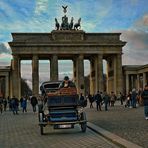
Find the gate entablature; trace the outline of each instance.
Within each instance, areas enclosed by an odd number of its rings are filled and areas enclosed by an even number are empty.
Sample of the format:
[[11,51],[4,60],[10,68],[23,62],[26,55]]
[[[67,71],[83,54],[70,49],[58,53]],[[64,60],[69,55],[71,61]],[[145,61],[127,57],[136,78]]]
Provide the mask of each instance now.
[[11,44],[14,43],[19,45],[27,43],[41,44],[50,43],[48,44],[54,43],[52,44],[59,42],[70,42],[68,43],[74,42],[79,43],[83,42],[87,43],[96,43],[101,45],[102,44],[116,44],[114,43],[121,45],[119,44],[127,43],[122,41],[121,42],[120,37],[121,33],[85,33],[84,31],[80,30],[77,31],[73,30],[54,30],[50,33],[12,33],[12,42],[8,42]]

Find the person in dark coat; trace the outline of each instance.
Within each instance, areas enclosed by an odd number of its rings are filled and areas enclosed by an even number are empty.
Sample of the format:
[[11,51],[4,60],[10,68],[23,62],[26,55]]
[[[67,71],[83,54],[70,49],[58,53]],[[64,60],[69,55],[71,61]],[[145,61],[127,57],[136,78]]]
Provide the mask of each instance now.
[[124,96],[120,91],[119,97],[121,104],[122,105],[123,105],[124,97]]
[[98,112],[98,107],[101,112],[102,99],[101,94],[100,96],[99,90],[95,96],[96,106]]
[[3,99],[0,95],[0,111],[2,114],[3,110]]
[[145,87],[141,97],[142,97],[144,105],[144,109],[145,119],[148,120],[148,85],[145,85]]
[[23,113],[26,112],[27,112],[27,100],[24,96],[21,103],[21,105]]
[[108,109],[108,106],[110,98],[110,97],[105,91],[104,93],[103,99],[105,106],[105,111],[109,110]]
[[7,102],[6,98],[3,99],[4,111],[6,111],[7,106]]
[[22,107],[23,95],[20,99],[20,106]]
[[86,107],[87,105],[87,101],[81,92],[80,96],[79,101],[80,99],[80,103],[82,107]]
[[137,95],[136,89],[134,88],[133,88],[131,96],[132,106],[134,108],[136,108]]
[[89,104],[90,102],[90,108],[93,108],[94,97],[90,94],[88,94]]
[[19,113],[18,112],[19,101],[14,95],[13,98],[11,100],[12,110],[14,115]]
[[31,103],[33,110],[34,114],[36,111],[36,106],[38,103],[36,96],[33,95],[31,98]]

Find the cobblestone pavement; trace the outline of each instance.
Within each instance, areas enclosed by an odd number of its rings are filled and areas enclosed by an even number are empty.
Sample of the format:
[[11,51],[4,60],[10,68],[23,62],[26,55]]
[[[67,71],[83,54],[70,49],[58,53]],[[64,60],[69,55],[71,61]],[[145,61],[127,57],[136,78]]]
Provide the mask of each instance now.
[[0,114],[0,148],[48,148],[98,148],[113,148],[117,147],[117,146],[111,143],[99,135],[88,129],[86,133],[82,133],[78,125],[73,129],[58,130],[54,130],[53,128],[49,126],[45,127],[45,135],[41,136],[38,124],[38,118],[37,112],[35,115],[30,109],[28,112],[23,114],[20,110],[19,115],[13,115],[12,112],[8,111],[3,113],[4,114]]
[[[94,123],[94,124],[103,128],[123,138],[128,140],[145,148],[148,148],[148,120],[145,120],[144,117],[144,109],[142,106],[135,108],[126,108],[123,106],[117,101],[114,107],[109,107],[109,109],[108,111],[104,111],[104,106],[102,106],[102,111],[96,111],[96,108],[89,109],[88,106],[86,110],[88,121]],[[95,104],[94,102],[94,106],[95,108]]]

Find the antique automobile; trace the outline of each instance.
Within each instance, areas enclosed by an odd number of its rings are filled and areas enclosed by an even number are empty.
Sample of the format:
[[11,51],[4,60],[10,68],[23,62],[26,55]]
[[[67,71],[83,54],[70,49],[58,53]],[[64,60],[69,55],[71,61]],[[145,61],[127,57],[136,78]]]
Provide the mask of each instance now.
[[[41,87],[40,88],[43,92],[42,94],[44,95],[45,103],[42,105],[44,106],[39,109],[39,120],[40,132],[42,136],[44,133],[44,127],[48,125],[52,125],[54,129],[65,129],[74,128],[75,123],[76,124],[79,124],[81,127],[81,131],[84,132],[86,131],[87,124],[86,115],[84,111],[84,105],[83,108],[81,104],[79,101],[79,97],[77,93],[76,87],[74,83],[67,78],[69,77],[65,77],[64,81],[60,82],[49,82],[43,83]],[[56,86],[59,85],[57,90],[57,87]],[[47,89],[48,91],[45,90]]]

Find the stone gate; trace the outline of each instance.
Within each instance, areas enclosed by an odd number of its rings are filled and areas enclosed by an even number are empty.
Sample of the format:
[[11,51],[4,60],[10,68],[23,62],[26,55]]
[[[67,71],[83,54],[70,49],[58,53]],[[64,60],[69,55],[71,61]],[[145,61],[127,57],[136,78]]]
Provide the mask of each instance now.
[[13,59],[12,60],[12,81],[10,81],[10,92],[11,96],[14,95],[20,98],[21,94],[21,86],[20,64],[21,60],[32,60],[32,86],[33,94],[38,95],[39,91],[39,60],[50,60],[50,80],[54,81],[58,80],[58,60],[64,60],[68,59],[73,61],[73,78],[76,84],[78,92],[82,91],[81,90],[81,86],[84,85],[84,60],[86,59],[90,61],[90,93],[93,94],[98,91],[104,91],[103,84],[103,58],[107,61],[107,92],[113,91],[117,94],[123,91],[122,66],[122,48],[125,44],[125,42],[121,41],[120,38],[121,33],[87,33],[81,30],[54,30],[50,33],[12,33],[13,40],[9,44],[12,50]]

